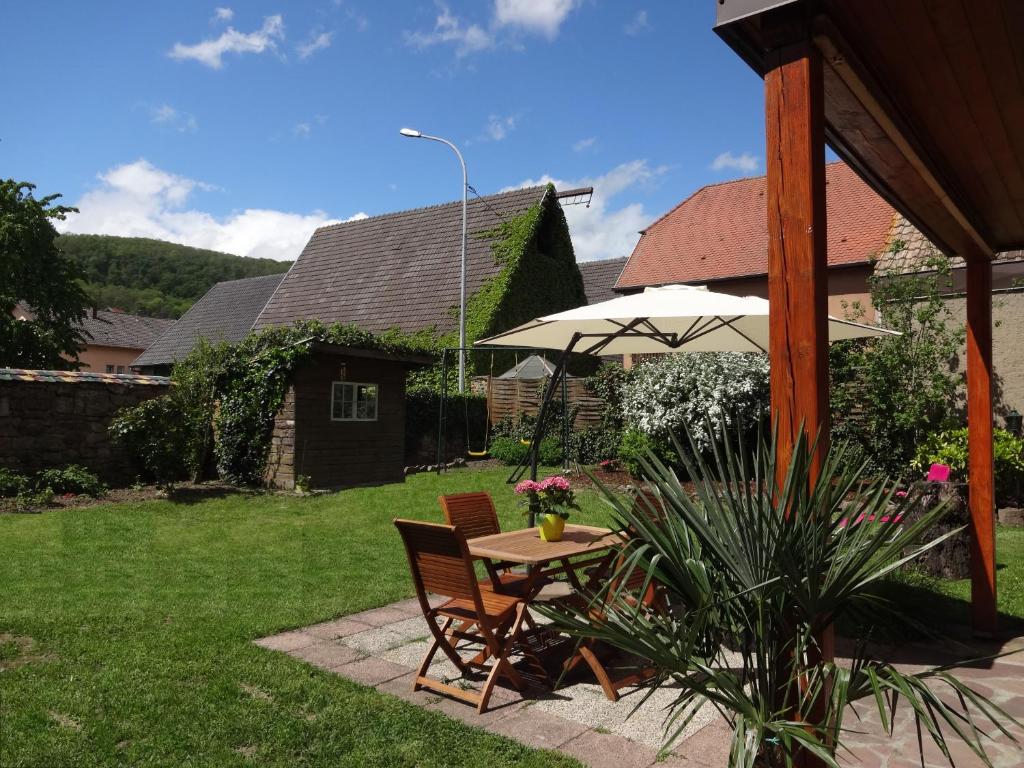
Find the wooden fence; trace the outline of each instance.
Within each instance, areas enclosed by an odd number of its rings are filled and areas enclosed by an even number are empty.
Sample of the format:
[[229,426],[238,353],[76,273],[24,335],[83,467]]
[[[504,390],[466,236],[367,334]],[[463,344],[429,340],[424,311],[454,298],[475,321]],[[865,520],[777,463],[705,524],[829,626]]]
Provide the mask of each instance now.
[[[521,414],[537,415],[547,380],[524,380],[477,377],[472,382],[473,391],[487,396],[491,423],[494,424],[507,415],[514,417]],[[578,406],[574,428],[580,429],[599,425],[604,403],[589,390],[583,378],[568,378],[566,394],[569,406]],[[561,399],[560,391],[555,398]]]

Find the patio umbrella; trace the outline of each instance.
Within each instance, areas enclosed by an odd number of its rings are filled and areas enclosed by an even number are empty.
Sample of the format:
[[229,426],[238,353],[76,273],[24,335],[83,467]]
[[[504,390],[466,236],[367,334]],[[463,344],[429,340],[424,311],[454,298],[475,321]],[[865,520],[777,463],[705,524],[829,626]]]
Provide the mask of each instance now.
[[[753,296],[741,297],[709,291],[702,287],[670,285],[538,318],[505,332],[477,342],[480,346],[510,346],[579,351],[606,355],[652,353],[730,351],[739,352],[767,352],[769,332],[769,301]],[[829,341],[897,334],[893,331],[828,316]]]
[[[709,291],[703,287],[668,285],[535,319],[503,333],[475,342],[481,346],[511,346],[563,350],[562,354],[545,390],[528,456],[510,476],[509,482],[517,481],[529,462],[531,479],[536,479],[538,450],[546,413],[572,352],[606,355],[691,352],[767,352],[769,344],[769,301],[755,296],[740,297]],[[828,316],[829,341],[900,334],[882,328],[841,320]],[[563,443],[569,426],[563,423]]]

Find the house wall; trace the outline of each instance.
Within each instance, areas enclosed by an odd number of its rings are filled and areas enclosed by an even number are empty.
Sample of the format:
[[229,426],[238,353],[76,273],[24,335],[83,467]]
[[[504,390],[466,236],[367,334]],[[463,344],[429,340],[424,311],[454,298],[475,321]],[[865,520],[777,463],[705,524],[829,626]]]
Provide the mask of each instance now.
[[[145,350],[141,348],[133,348],[115,347],[90,344],[86,349],[79,353],[78,357],[82,370],[100,373],[107,373],[106,365],[114,365],[113,373],[131,373],[131,363]],[[122,367],[123,371],[118,371],[118,366]]]
[[136,405],[166,392],[167,383],[56,382],[13,380],[0,380],[0,466],[27,472],[66,466],[72,463],[83,465],[100,476],[105,482],[115,485],[130,482],[137,476],[133,458],[112,441],[108,430],[111,420],[120,409]]
[[[406,365],[394,361],[321,354],[297,371],[289,394],[275,421],[267,483],[275,487],[293,488],[295,477],[300,474],[308,476],[313,487],[334,488],[402,481],[404,477],[405,405]],[[378,420],[373,422],[344,422],[331,420],[331,383],[339,380],[339,368],[343,363],[346,368],[345,381],[378,384]]]

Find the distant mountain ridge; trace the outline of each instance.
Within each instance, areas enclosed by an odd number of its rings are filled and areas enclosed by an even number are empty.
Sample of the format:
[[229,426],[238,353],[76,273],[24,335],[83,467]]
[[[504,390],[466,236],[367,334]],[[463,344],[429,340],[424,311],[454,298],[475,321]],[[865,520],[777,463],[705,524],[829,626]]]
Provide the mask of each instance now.
[[108,235],[62,234],[57,241],[59,247],[80,264],[85,274],[87,290],[97,308],[116,307],[130,313],[154,317],[178,318],[215,284],[221,281],[283,273],[291,266],[291,262],[245,257],[148,238],[122,237]]

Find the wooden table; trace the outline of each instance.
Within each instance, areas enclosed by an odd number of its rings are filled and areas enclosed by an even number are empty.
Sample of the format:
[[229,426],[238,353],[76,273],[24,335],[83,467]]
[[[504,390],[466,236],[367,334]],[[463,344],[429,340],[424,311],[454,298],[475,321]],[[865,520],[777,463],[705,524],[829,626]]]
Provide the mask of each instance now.
[[[577,569],[603,563],[607,560],[605,551],[621,541],[620,535],[606,528],[571,524],[566,524],[561,542],[548,542],[541,539],[538,528],[525,528],[471,539],[467,541],[469,551],[473,558],[525,565],[530,579],[523,595],[528,603],[542,585],[543,578],[564,573],[574,588],[580,589],[581,585],[576,574]],[[548,567],[554,562],[560,563],[558,567]],[[573,560],[588,555],[584,560]]]

